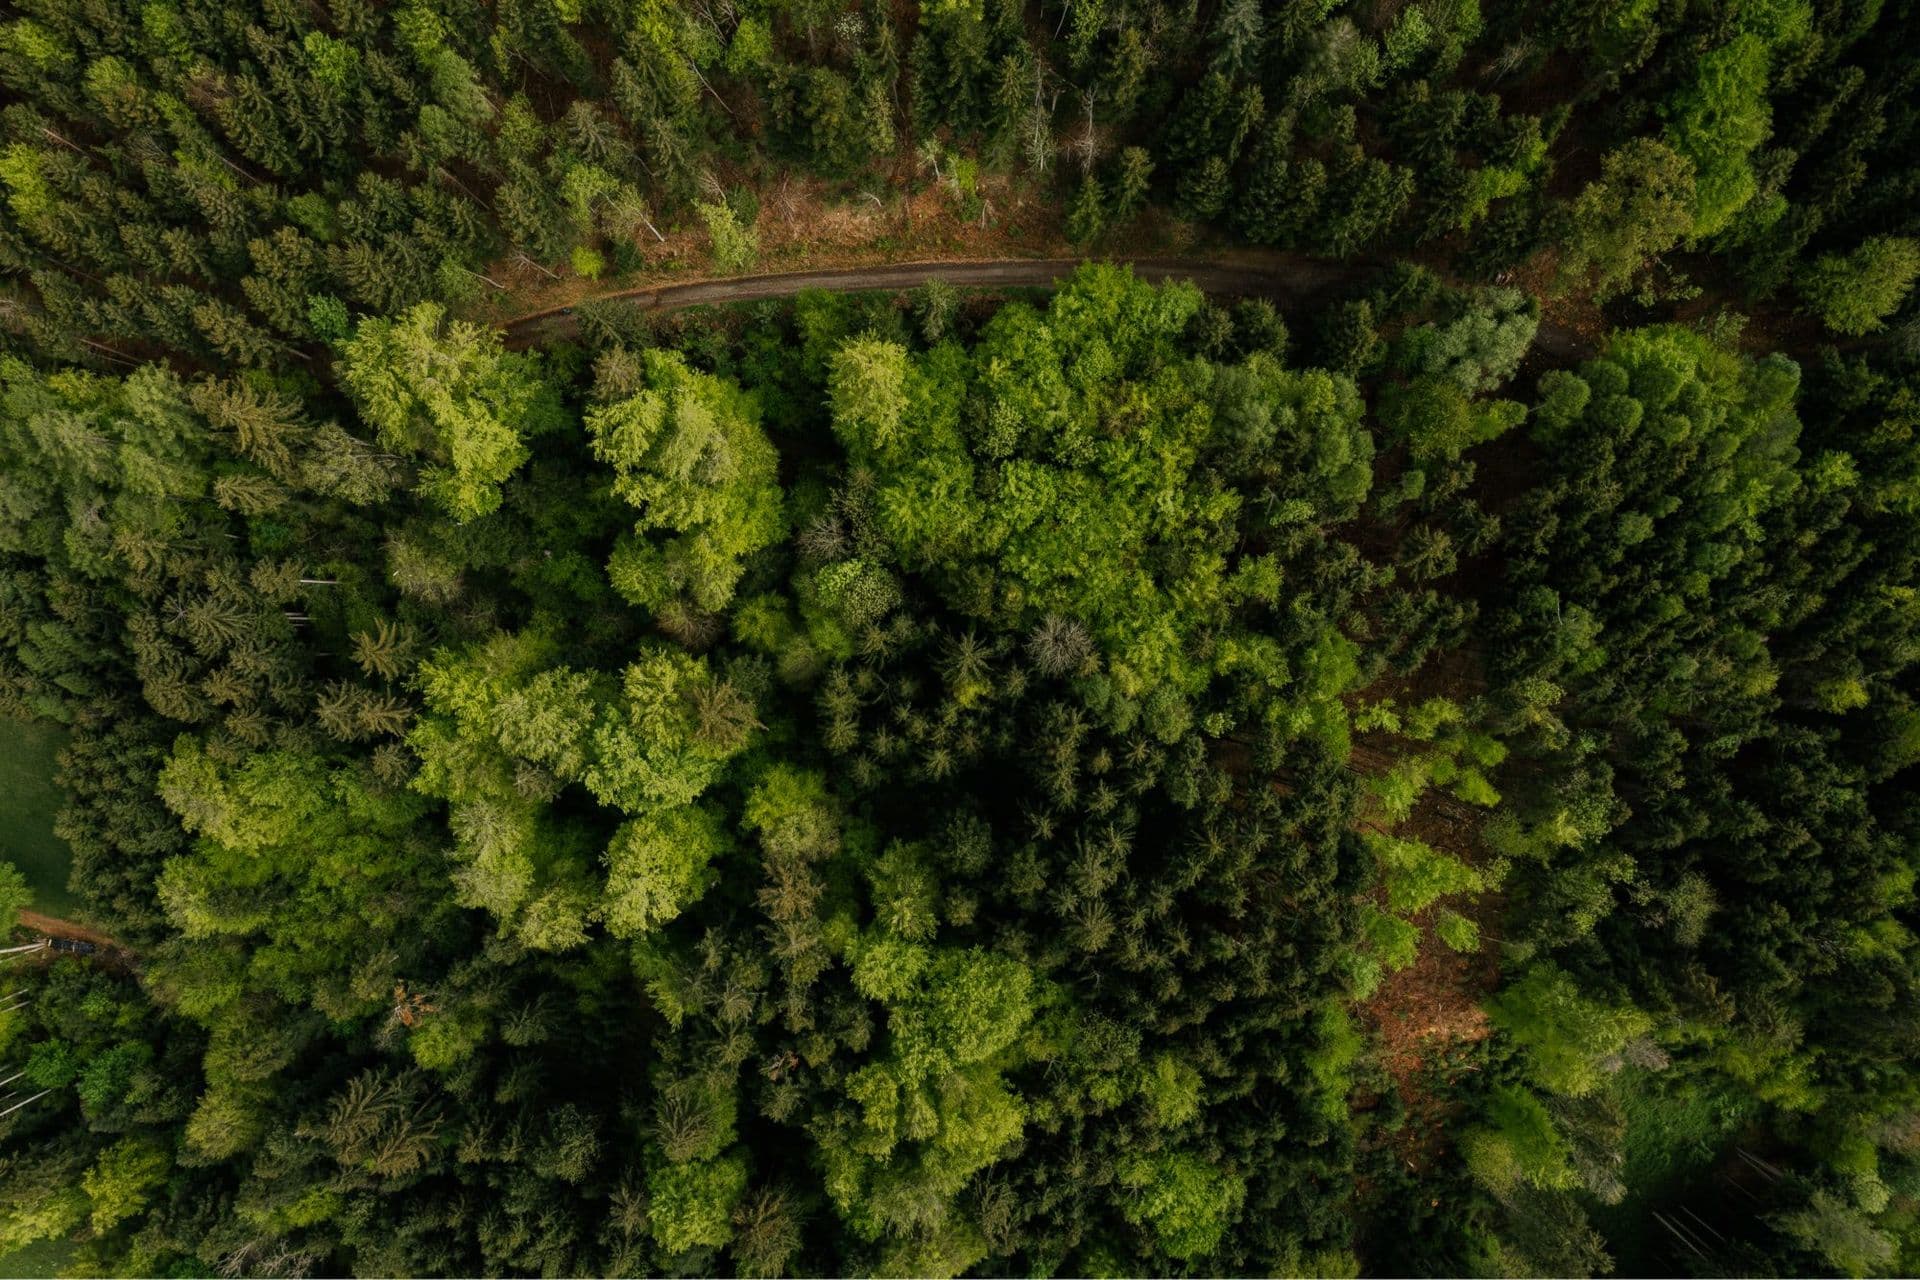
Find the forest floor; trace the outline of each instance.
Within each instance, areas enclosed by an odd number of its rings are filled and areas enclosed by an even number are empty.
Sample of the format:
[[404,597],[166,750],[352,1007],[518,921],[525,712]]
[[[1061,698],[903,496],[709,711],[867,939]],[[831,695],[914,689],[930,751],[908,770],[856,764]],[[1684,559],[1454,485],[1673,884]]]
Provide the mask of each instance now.
[[[1409,1170],[1423,1170],[1450,1144],[1461,1105],[1458,1083],[1463,1074],[1478,1070],[1474,1049],[1494,1034],[1483,1004],[1501,983],[1498,947],[1484,932],[1499,925],[1505,901],[1498,893],[1458,895],[1412,918],[1422,931],[1417,959],[1410,967],[1387,974],[1371,997],[1355,1006],[1360,1022],[1371,1034],[1373,1055],[1404,1110],[1405,1122],[1383,1131],[1377,1140],[1390,1146]],[[1483,929],[1481,947],[1474,953],[1458,953],[1443,943],[1431,927],[1442,909],[1451,909],[1472,920]],[[1353,1100],[1356,1110],[1370,1110],[1378,1101],[1358,1094]]]
[[[753,227],[758,243],[758,271],[771,273],[929,260],[1044,258],[1072,252],[1062,234],[1059,205],[1028,181],[995,174],[980,181],[985,218],[962,219],[959,203],[947,184],[912,182],[913,161],[905,155],[893,175],[869,174],[863,184],[834,184],[814,177],[746,178],[741,185],[752,191],[761,208]],[[499,325],[503,316],[558,308],[595,297],[621,294],[672,282],[707,279],[714,270],[710,237],[698,219],[639,234],[629,247],[641,264],[617,279],[596,280],[533,266],[521,257],[498,262],[486,274],[501,287],[474,304],[475,317]],[[1178,252],[1192,240],[1192,233],[1157,218],[1125,238],[1129,253]]]
[[[1504,898],[1495,884],[1482,891],[1450,894],[1411,918],[1421,932],[1415,963],[1385,975],[1374,993],[1356,1008],[1373,1033],[1377,1063],[1388,1076],[1411,1122],[1400,1130],[1395,1146],[1408,1165],[1422,1165],[1449,1132],[1448,1119],[1458,1103],[1454,1089],[1440,1086],[1463,1069],[1473,1047],[1492,1036],[1492,1028],[1483,1006],[1500,981],[1498,931],[1504,912]],[[1393,826],[1392,833],[1450,854],[1479,869],[1490,861],[1482,835],[1488,812],[1433,787],[1421,797],[1406,820]],[[1463,705],[1486,692],[1487,682],[1478,658],[1468,652],[1455,652],[1409,676],[1380,680],[1350,702],[1350,707],[1384,698],[1411,707],[1436,696]],[[1352,763],[1364,774],[1385,772],[1401,759],[1419,752],[1422,744],[1390,734],[1372,733],[1355,742]],[[1467,954],[1453,950],[1437,934],[1434,926],[1445,910],[1465,916],[1480,929],[1479,948]]]
[[1391,1079],[1409,1113],[1419,1122],[1405,1131],[1416,1146],[1444,1132],[1438,1121],[1450,1105],[1443,1094],[1434,1092],[1433,1068],[1456,1058],[1456,1052],[1487,1039],[1493,1032],[1482,1003],[1499,984],[1497,949],[1485,936],[1478,952],[1456,953],[1433,934],[1432,922],[1442,909],[1455,910],[1485,928],[1499,924],[1502,902],[1497,894],[1459,895],[1413,918],[1423,931],[1415,964],[1386,975],[1371,998],[1359,1008],[1376,1035],[1378,1062]]
[[[1497,926],[1501,915],[1498,893],[1454,894],[1411,919],[1423,931],[1415,964],[1387,974],[1363,1009],[1379,1033],[1382,1064],[1412,1106],[1422,1071],[1438,1051],[1484,1039],[1491,1033],[1481,1001],[1498,983],[1497,948],[1483,935],[1481,947],[1473,953],[1457,953],[1440,940],[1431,926],[1443,910],[1452,910],[1471,919],[1484,930]],[[1476,865],[1482,859],[1461,845],[1478,846],[1477,831],[1463,839],[1466,828],[1478,826],[1478,816],[1463,820],[1425,802],[1411,820],[1395,833],[1455,854]]]

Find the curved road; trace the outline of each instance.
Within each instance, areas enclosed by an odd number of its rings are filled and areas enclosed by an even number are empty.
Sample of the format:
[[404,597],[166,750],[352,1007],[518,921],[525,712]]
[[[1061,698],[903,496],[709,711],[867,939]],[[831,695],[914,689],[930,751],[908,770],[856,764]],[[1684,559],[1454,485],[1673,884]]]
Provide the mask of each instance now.
[[[1104,258],[941,260],[790,272],[654,285],[599,295],[580,302],[625,300],[650,312],[785,297],[813,289],[841,292],[907,290],[937,279],[958,287],[987,288],[1051,287],[1086,262],[1107,259]],[[1122,262],[1149,281],[1189,280],[1211,295],[1265,297],[1286,310],[1330,299],[1340,288],[1365,282],[1377,265],[1336,262],[1294,254],[1238,252],[1218,258],[1144,258]],[[511,319],[503,325],[511,345],[524,346],[576,335],[579,321],[571,312],[579,303],[546,308]],[[1557,358],[1587,355],[1591,346],[1572,330],[1542,321],[1534,345]]]

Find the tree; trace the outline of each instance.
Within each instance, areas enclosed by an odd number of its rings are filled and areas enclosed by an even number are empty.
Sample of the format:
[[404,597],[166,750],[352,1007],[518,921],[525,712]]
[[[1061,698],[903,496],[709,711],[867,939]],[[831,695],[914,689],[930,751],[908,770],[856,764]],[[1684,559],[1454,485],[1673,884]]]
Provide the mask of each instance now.
[[154,1191],[165,1181],[173,1163],[167,1150],[149,1140],[126,1138],[106,1149],[81,1179],[81,1185],[91,1203],[89,1224],[95,1232],[103,1233],[145,1209]]
[[1694,229],[1695,176],[1692,163],[1667,145],[1652,139],[1637,137],[1603,157],[1600,177],[1587,185],[1568,210],[1567,251],[1561,262],[1557,286],[1563,292],[1578,284],[1590,288],[1601,301],[1625,291],[1650,260],[1669,250]]
[[1142,147],[1127,147],[1120,152],[1112,184],[1111,222],[1122,223],[1133,218],[1145,204],[1149,194],[1154,165],[1148,152]]
[[[1021,1103],[1002,1080],[999,1057],[1010,1051],[1033,1017],[1033,974],[1017,961],[977,949],[946,948],[918,968],[918,981],[889,1007],[890,1053],[858,1069],[847,1082],[846,1096],[857,1112],[836,1114],[823,1147],[828,1191],[856,1234],[867,1239],[936,1227],[958,1216],[952,1200],[975,1172],[995,1161],[1019,1136],[1024,1115]],[[875,989],[898,989],[903,983],[880,983]]]
[[31,905],[33,894],[22,873],[11,862],[0,862],[0,936],[11,937],[20,911]]
[[1547,1191],[1568,1190],[1578,1185],[1566,1139],[1558,1132],[1545,1105],[1532,1093],[1510,1086],[1494,1088],[1486,1102],[1485,1126],[1469,1129],[1463,1136],[1463,1156],[1474,1179],[1500,1197],[1514,1197],[1524,1186]]
[[1396,436],[1407,438],[1412,455],[1418,460],[1455,459],[1468,448],[1494,439],[1526,420],[1526,407],[1514,401],[1475,402],[1462,392],[1455,381],[1430,376],[1419,378],[1402,388],[1395,388],[1383,405],[1382,416]]
[[709,865],[730,848],[717,814],[699,806],[685,806],[642,816],[622,824],[607,849],[608,883],[605,916],[608,930],[619,938],[643,933],[678,915],[706,886]]
[[1367,836],[1367,844],[1381,864],[1389,908],[1403,915],[1418,914],[1442,896],[1481,889],[1486,882],[1479,873],[1459,859],[1420,842],[1371,833]]
[[739,216],[729,204],[722,202],[701,203],[697,209],[708,230],[715,262],[722,272],[742,272],[752,267],[757,259],[758,247],[757,232],[750,226],[743,225]]
[[1073,244],[1084,244],[1098,238],[1105,226],[1107,217],[1104,194],[1096,176],[1089,174],[1083,181],[1074,199],[1067,218],[1067,237]]
[[1825,1188],[1813,1191],[1805,1206],[1780,1215],[1774,1220],[1779,1229],[1830,1268],[1854,1277],[1881,1273],[1894,1264],[1897,1242],[1874,1222],[1872,1216]]
[[78,1180],[79,1166],[84,1165],[84,1156],[71,1141],[50,1157],[12,1162],[0,1174],[0,1186],[7,1193],[0,1203],[0,1247],[12,1252],[39,1241],[63,1239],[87,1220],[88,1199]]
[[901,443],[900,426],[907,404],[907,362],[905,349],[897,344],[865,339],[842,344],[833,356],[828,389],[836,407],[835,424],[867,450],[883,455],[893,453]]
[[1192,169],[1181,175],[1177,182],[1177,206],[1184,216],[1198,220],[1213,219],[1222,212],[1231,193],[1231,176],[1227,160],[1220,156],[1208,156]]
[[748,1178],[744,1161],[737,1155],[717,1159],[658,1165],[648,1176],[651,1230],[656,1241],[671,1254],[699,1247],[720,1247],[733,1238],[733,1212],[745,1193]]
[[1524,1048],[1534,1078],[1544,1089],[1577,1096],[1596,1089],[1607,1067],[1602,1062],[1629,1041],[1651,1029],[1652,1019],[1634,1008],[1592,999],[1581,993],[1571,977],[1553,964],[1531,966],[1520,980],[1508,984],[1488,1005],[1489,1017]]
[[[721,609],[731,596],[748,555],[779,540],[786,526],[774,450],[758,424],[757,402],[729,382],[692,371],[677,353],[649,352],[643,357],[640,392],[587,413],[587,426],[595,456],[614,468],[616,494],[640,510],[634,533],[617,546],[607,568],[616,588],[629,600],[658,612],[679,599],[709,611]],[[647,535],[669,533],[663,541]]]
[[931,346],[949,336],[953,329],[960,302],[958,290],[940,279],[930,279],[916,293],[913,306],[919,322],[921,338]]
[[365,417],[378,429],[382,444],[426,459],[418,491],[460,522],[496,511],[502,499],[501,486],[530,456],[525,439],[563,427],[567,416],[532,358],[503,352],[499,335],[460,321],[449,321],[439,305],[422,302],[399,320],[369,319],[360,325],[344,350],[343,378]]
[[[393,946],[414,921],[406,903],[433,900],[420,892],[419,879],[427,870],[409,855],[407,840],[423,808],[419,797],[386,792],[353,767],[333,769],[320,757],[283,751],[256,753],[237,765],[212,755],[190,735],[179,739],[158,780],[158,793],[187,829],[202,838],[191,853],[170,860],[160,875],[157,893],[178,933],[212,946],[224,938],[265,938],[276,959],[274,985],[285,999],[311,1002],[340,1016],[363,1016],[383,1007],[381,990],[348,992],[340,979],[355,963],[347,939]],[[216,1090],[204,1125],[227,1132],[231,1126],[215,1118],[245,1111],[231,1091]],[[219,996],[221,1007],[244,998],[237,983]]]
[[1538,305],[1517,289],[1499,288],[1480,291],[1459,318],[1445,324],[1429,322],[1403,338],[1404,362],[1422,372],[1452,381],[1469,394],[1490,392],[1511,379],[1529,350],[1538,327]]
[[1869,238],[1847,255],[1823,254],[1802,271],[1797,285],[1809,308],[1834,332],[1853,337],[1883,329],[1886,320],[1900,309],[1916,279],[1920,279],[1920,242],[1902,237],[1878,236]]
[[735,1237],[732,1251],[740,1264],[742,1275],[771,1278],[785,1274],[790,1268],[789,1262],[802,1245],[801,1224],[787,1192],[781,1189],[761,1188],[735,1209]]
[[1149,1229],[1159,1250],[1174,1259],[1183,1260],[1205,1257],[1214,1251],[1240,1211],[1246,1193],[1245,1181],[1232,1171],[1178,1149],[1150,1157],[1132,1156],[1117,1170],[1123,1186],[1134,1193],[1123,1208],[1128,1220]]
[[1766,40],[1749,31],[1698,59],[1694,80],[1662,105],[1667,141],[1679,155],[1692,162],[1696,176],[1693,222],[1690,233],[1697,238],[1719,233],[1756,194],[1758,185],[1748,157],[1771,131],[1768,106],[1769,54]]

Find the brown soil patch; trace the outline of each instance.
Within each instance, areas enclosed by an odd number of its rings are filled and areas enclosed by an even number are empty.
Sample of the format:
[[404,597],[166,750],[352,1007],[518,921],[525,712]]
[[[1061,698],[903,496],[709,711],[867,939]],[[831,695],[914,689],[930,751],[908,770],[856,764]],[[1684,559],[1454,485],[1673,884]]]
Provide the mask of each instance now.
[[[1454,1107],[1452,1085],[1466,1049],[1491,1037],[1493,1030],[1481,1003],[1501,981],[1495,942],[1485,932],[1500,921],[1502,898],[1498,891],[1446,900],[1413,918],[1422,931],[1418,959],[1410,967],[1387,975],[1370,999],[1359,1006],[1360,1017],[1372,1029],[1377,1059],[1406,1109],[1409,1121],[1390,1140],[1409,1168],[1422,1168],[1445,1140]],[[1479,951],[1467,955],[1453,951],[1432,931],[1434,920],[1447,908],[1467,917],[1483,928]],[[1417,810],[1414,820],[1400,829],[1437,847],[1448,847],[1445,838],[1426,828]]]
[[[1435,907],[1414,919],[1423,931],[1419,959],[1409,968],[1388,975],[1361,1009],[1378,1036],[1380,1063],[1393,1079],[1409,1109],[1419,1110],[1424,1100],[1419,1083],[1423,1069],[1439,1053],[1452,1046],[1485,1040],[1492,1031],[1480,1001],[1498,984],[1499,972],[1493,949],[1484,939],[1480,951],[1466,956],[1452,951],[1431,932],[1432,921],[1441,908]],[[1451,901],[1446,906],[1476,921],[1498,917],[1484,896],[1471,901]]]
[[[815,270],[937,258],[1000,259],[1057,257],[1073,252],[1064,239],[1061,206],[1025,178],[983,174],[979,181],[983,217],[963,220],[957,195],[944,183],[877,176],[852,185],[790,175],[757,188],[759,253],[753,273],[767,274],[804,268]],[[552,264],[531,265],[518,257],[497,263],[486,274],[507,288],[479,300],[469,309],[473,317],[497,324],[507,317],[567,305],[606,294],[720,276],[714,269],[709,238],[700,219],[689,210],[679,222],[657,225],[663,239],[642,230],[632,244],[645,265],[618,278],[584,279]]]
[[[1371,997],[1359,1005],[1359,1014],[1373,1032],[1376,1057],[1414,1121],[1400,1130],[1397,1142],[1403,1159],[1417,1166],[1443,1132],[1449,1106],[1443,1093],[1435,1093],[1436,1069],[1493,1033],[1481,1003],[1500,983],[1496,940],[1488,935],[1502,917],[1502,895],[1495,889],[1475,895],[1451,895],[1411,918],[1421,932],[1417,960],[1407,968],[1386,974]],[[1454,855],[1472,866],[1484,867],[1489,860],[1480,832],[1491,811],[1472,806],[1435,787],[1428,789],[1406,820],[1391,826],[1390,833]],[[1437,695],[1465,704],[1485,688],[1484,674],[1470,654],[1451,653],[1425,665],[1411,677],[1377,681],[1359,701],[1390,697],[1405,707]],[[1398,761],[1432,747],[1394,734],[1373,731],[1356,739],[1351,763],[1365,774],[1382,774]],[[1448,910],[1466,917],[1482,928],[1479,950],[1468,955],[1453,951],[1434,931],[1435,922]],[[1362,816],[1362,826],[1388,833],[1383,815]]]
[[[69,940],[91,944],[98,950],[86,957],[91,962],[116,971],[129,971],[137,968],[137,957],[130,949],[107,933],[87,925],[22,908],[18,914],[19,927],[48,938]],[[28,956],[35,963],[45,964],[61,954],[49,948]]]
[[1598,347],[1610,328],[1603,311],[1583,288],[1571,288],[1562,293],[1556,290],[1561,258],[1560,248],[1550,247],[1539,252],[1508,273],[1508,281],[1539,301],[1541,308],[1542,330],[1534,348],[1553,358],[1551,364],[1561,364],[1577,344],[1590,350]]
[[19,925],[50,937],[75,939],[118,950],[121,944],[109,935],[89,926],[51,916],[33,910],[23,909],[18,912]]

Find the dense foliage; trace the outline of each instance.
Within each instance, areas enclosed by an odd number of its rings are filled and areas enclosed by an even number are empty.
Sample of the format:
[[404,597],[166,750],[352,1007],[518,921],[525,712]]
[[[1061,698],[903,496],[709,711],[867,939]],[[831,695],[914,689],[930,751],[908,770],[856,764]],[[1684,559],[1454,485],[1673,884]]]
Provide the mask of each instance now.
[[[0,27],[0,716],[65,725],[63,836],[88,929],[34,917],[25,881],[1,860],[0,1016],[0,1252],[63,1241],[74,1274],[1277,1274],[1912,1273],[1920,1258],[1920,945],[1916,944],[1920,491],[1914,24],[1911,4],[1260,4],[1250,0],[835,2],[318,5],[19,1]],[[762,198],[806,174],[857,202],[927,184],[982,230],[1006,189],[1042,193],[1068,242],[1104,248],[1242,242],[1271,270],[1337,281],[1290,311],[1088,265],[1045,298],[827,295],[670,317],[583,295],[693,233],[723,273],[757,261]],[[576,302],[548,328],[498,327],[534,286]]]
[[1418,250],[1488,278],[1547,246],[1560,250],[1558,289],[1659,298],[1697,288],[1661,256],[1679,250],[1747,296],[1791,299],[1844,335],[1877,330],[1896,314],[1920,267],[1920,115],[1911,60],[1912,4],[1742,0],[1682,7],[1620,2],[1481,5],[1478,0],[1269,6],[1255,1],[945,0],[911,11],[876,0],[472,4],[454,0],[233,7],[202,0],[77,5],[27,0],[0,22],[0,269],[11,283],[5,326],[48,355],[77,361],[176,352],[228,363],[288,362],[341,335],[356,309],[392,317],[427,299],[459,306],[493,299],[512,282],[629,272],[678,225],[702,226],[724,271],[755,260],[761,187],[798,168],[878,199],[876,174],[904,170],[949,191],[960,219],[990,222],[989,173],[1057,186],[1075,242],[1122,234],[1150,201],[1260,244],[1337,255]]

